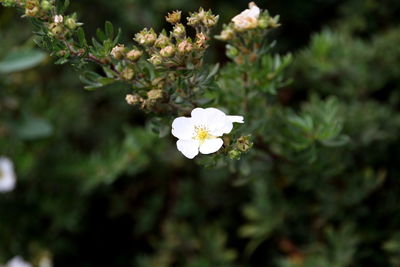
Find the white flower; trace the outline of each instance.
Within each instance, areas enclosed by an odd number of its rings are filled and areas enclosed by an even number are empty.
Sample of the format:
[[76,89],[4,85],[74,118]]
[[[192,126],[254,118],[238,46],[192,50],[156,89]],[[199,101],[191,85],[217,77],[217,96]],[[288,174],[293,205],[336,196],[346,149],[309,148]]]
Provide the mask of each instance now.
[[233,122],[242,123],[244,122],[242,116],[230,116],[215,108],[194,108],[191,113],[191,117],[179,117],[174,120],[172,124],[172,134],[179,139],[177,142],[177,149],[185,156],[190,159],[194,158],[198,153],[207,154],[213,153],[219,150],[223,146],[223,141],[220,137],[221,135],[230,133],[233,127]]
[[258,19],[260,14],[260,10],[254,2],[250,2],[252,3],[249,3],[249,9],[242,11],[239,15],[235,16],[232,20],[236,29],[239,30],[244,30],[256,28],[258,24]]
[[0,192],[6,192],[11,191],[15,188],[16,178],[14,170],[12,161],[9,159],[5,157],[0,157]]
[[61,15],[55,15],[54,18],[54,22],[55,24],[59,24],[63,23],[63,16]]
[[24,260],[23,258],[19,256],[15,256],[15,257],[8,261],[5,267],[32,267],[32,265]]

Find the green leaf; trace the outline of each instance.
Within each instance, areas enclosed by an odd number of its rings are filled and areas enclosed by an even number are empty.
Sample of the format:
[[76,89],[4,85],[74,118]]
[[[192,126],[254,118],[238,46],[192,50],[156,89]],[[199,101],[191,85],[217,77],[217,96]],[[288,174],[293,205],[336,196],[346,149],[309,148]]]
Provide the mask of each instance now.
[[41,63],[46,57],[46,53],[36,49],[32,49],[30,50],[21,50],[12,52],[5,57],[0,61],[0,74],[5,74],[25,70],[33,67]]
[[111,40],[113,39],[114,35],[114,28],[111,22],[107,21],[105,23],[105,33],[107,38]]
[[31,140],[45,138],[49,136],[53,133],[53,128],[51,124],[46,120],[42,118],[28,117],[30,118],[25,119],[21,124],[17,125],[16,129],[16,133],[19,138],[27,140]]
[[83,29],[84,28],[79,28],[76,33],[77,34],[78,42],[81,47],[83,47],[87,46],[87,42],[85,37],[85,33]]

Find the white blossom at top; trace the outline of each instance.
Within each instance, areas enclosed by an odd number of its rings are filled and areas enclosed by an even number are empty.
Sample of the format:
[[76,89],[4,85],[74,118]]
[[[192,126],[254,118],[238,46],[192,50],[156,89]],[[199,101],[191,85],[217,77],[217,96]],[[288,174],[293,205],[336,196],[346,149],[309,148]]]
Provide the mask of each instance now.
[[14,171],[13,164],[11,160],[5,157],[0,157],[0,192],[5,192],[12,191],[15,187],[16,180],[16,176]]
[[24,260],[23,258],[19,256],[15,256],[15,257],[8,261],[5,267],[32,267],[32,265]]
[[242,123],[244,122],[242,116],[233,116],[227,115],[223,112],[215,108],[194,108],[191,113],[191,117],[179,117],[174,120],[172,124],[172,134],[179,139],[177,142],[177,149],[185,156],[190,159],[193,159],[198,153],[207,154],[213,153],[219,150],[223,146],[223,141],[220,137],[221,135],[230,133],[233,127],[233,122]]
[[252,3],[249,3],[249,9],[247,9],[243,11],[232,19],[233,22],[236,29],[241,30],[246,30],[256,28],[258,24],[258,20],[260,13],[260,9],[254,2],[250,2]]
[[61,15],[55,15],[54,18],[54,22],[55,24],[59,24],[63,23],[63,16]]

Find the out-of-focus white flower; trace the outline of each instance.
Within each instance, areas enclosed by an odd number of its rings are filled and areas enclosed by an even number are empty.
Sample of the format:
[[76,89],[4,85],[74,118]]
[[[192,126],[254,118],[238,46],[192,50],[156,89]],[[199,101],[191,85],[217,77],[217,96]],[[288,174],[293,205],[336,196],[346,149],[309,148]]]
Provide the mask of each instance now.
[[219,150],[223,146],[223,141],[220,137],[221,135],[230,133],[233,127],[233,122],[242,123],[244,122],[242,116],[233,116],[227,115],[223,112],[215,108],[194,108],[191,113],[191,117],[179,117],[174,120],[172,124],[172,134],[179,139],[177,142],[177,149],[185,156],[190,159],[193,159],[198,153],[207,154],[213,153]]
[[258,20],[260,13],[260,9],[254,2],[250,2],[252,3],[249,3],[249,9],[242,11],[239,15],[235,16],[232,20],[236,29],[239,30],[246,30],[256,28],[258,24]]
[[63,17],[62,15],[55,15],[54,18],[54,22],[55,24],[59,24],[63,23],[64,18]]
[[15,188],[16,180],[16,176],[14,171],[13,164],[11,160],[5,157],[0,157],[0,192],[6,192],[11,191]]
[[15,256],[15,257],[8,261],[5,267],[32,267],[32,265],[28,262],[26,262],[23,258],[19,256]]

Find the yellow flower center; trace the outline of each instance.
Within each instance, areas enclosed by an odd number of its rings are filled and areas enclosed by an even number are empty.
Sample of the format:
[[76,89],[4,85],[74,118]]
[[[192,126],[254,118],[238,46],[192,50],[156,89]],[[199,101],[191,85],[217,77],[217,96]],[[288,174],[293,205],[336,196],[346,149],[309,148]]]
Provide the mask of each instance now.
[[213,136],[209,134],[208,129],[202,126],[196,126],[195,129],[195,134],[194,139],[198,140],[201,144],[202,143],[207,139],[213,138]]

